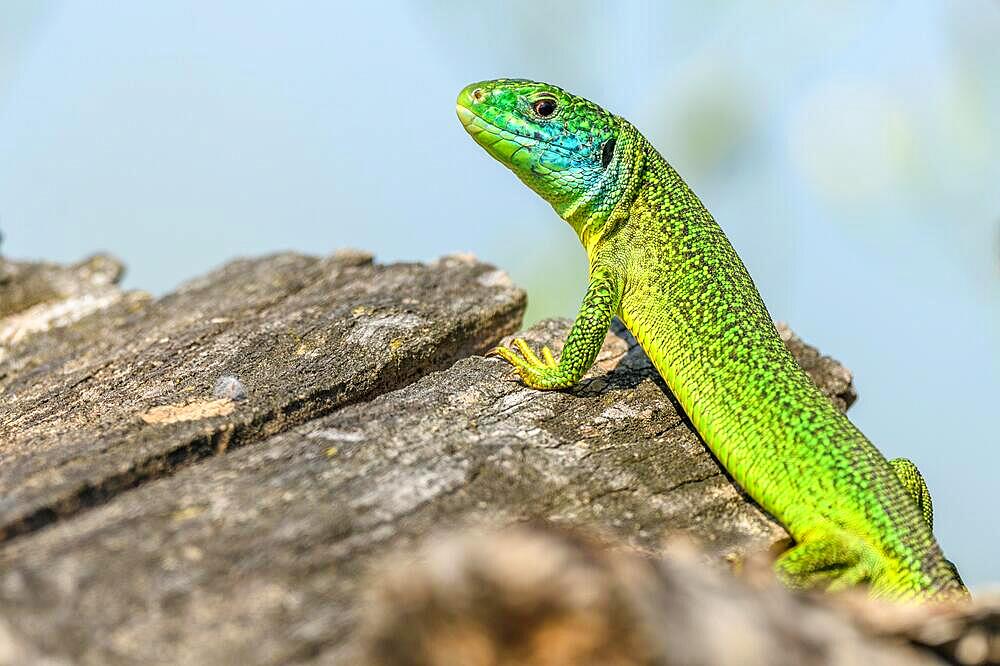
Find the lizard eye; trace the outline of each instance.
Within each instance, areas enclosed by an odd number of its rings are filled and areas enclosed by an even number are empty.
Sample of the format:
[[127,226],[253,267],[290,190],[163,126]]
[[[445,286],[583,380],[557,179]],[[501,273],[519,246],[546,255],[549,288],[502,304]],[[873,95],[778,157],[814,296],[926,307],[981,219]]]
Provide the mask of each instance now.
[[533,103],[532,108],[536,115],[541,118],[548,118],[554,115],[557,108],[557,104],[555,100],[550,98],[544,98],[538,100]]

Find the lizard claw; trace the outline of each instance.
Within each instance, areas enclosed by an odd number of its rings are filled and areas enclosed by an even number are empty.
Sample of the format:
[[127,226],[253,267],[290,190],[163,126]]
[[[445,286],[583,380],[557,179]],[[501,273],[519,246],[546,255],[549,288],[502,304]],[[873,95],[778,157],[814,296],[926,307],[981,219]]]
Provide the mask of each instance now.
[[552,352],[546,345],[541,348],[541,358],[536,354],[525,340],[521,338],[514,338],[511,347],[499,346],[494,348],[488,352],[486,356],[497,356],[502,358],[512,365],[524,383],[533,388],[543,389],[564,388],[572,385],[559,371],[558,364]]

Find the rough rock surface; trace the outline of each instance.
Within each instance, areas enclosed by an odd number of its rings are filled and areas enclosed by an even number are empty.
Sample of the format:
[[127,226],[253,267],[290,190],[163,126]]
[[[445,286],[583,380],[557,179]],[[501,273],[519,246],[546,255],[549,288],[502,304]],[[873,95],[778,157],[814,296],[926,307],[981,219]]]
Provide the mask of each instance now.
[[[114,288],[117,273],[96,288],[116,296],[89,313],[26,325],[25,311],[57,307],[87,289],[35,289],[43,298],[10,297],[0,281],[0,330],[13,331],[0,347],[0,663],[176,663],[197,664],[360,663],[365,641],[399,618],[383,611],[361,629],[367,591],[410,570],[381,563],[388,554],[406,552],[437,530],[542,522],[599,535],[631,553],[622,558],[659,557],[670,534],[686,534],[703,545],[698,559],[662,565],[689,579],[680,597],[652,573],[637,589],[612,578],[594,589],[650,590],[631,599],[694,626],[710,613],[763,614],[754,629],[773,646],[812,645],[813,626],[794,621],[804,601],[778,588],[761,594],[701,574],[711,564],[752,562],[748,555],[782,545],[785,532],[740,493],[701,444],[632,337],[616,326],[588,378],[572,392],[536,392],[521,386],[502,362],[478,355],[518,327],[525,297],[501,272],[464,256],[427,264],[377,265],[364,253],[343,253],[322,259],[289,254],[232,263],[158,300]],[[782,329],[787,345],[833,401],[846,408],[854,398],[849,372]],[[903,652],[824,610],[830,631],[879,663],[896,663]],[[528,340],[559,345],[569,322],[550,320],[528,331]],[[545,533],[531,539],[558,561],[593,557],[548,546]],[[455,590],[463,590],[461,562],[479,557],[459,548],[453,560]],[[666,612],[664,607],[701,594],[705,602]],[[662,615],[643,615],[629,605],[636,624]],[[535,564],[522,558],[512,565],[528,573]],[[510,566],[497,551],[496,569]]]
[[772,578],[754,587],[703,565],[698,554],[680,544],[671,544],[665,558],[641,558],[569,532],[521,526],[496,533],[473,532],[442,536],[423,548],[415,562],[400,558],[379,575],[364,622],[365,663],[383,666],[522,664],[553,664],[580,666],[651,666],[661,664],[738,664],[748,666],[858,665],[867,664],[928,666],[939,662],[934,656],[912,648],[870,640],[819,599],[786,593]]
[[[79,319],[81,312],[92,312],[106,307],[122,293],[115,287],[123,275],[124,267],[118,260],[106,255],[95,255],[76,264],[68,266],[46,263],[6,261],[0,257],[0,319],[16,313],[21,314],[21,326],[17,326],[18,334],[22,336],[44,328],[41,324],[47,307],[61,313],[74,312]],[[0,336],[0,343],[7,344],[11,341],[16,322],[8,322],[10,332]],[[23,326],[31,316],[37,317],[37,324],[33,326]],[[51,321],[68,321],[64,319]]]
[[[344,253],[323,259],[288,254],[232,263],[155,302],[139,295],[121,295],[106,307],[68,324],[25,334],[12,333],[0,371],[0,539],[9,539],[198,458],[278,432],[343,405],[404,385],[431,370],[446,367],[457,359],[486,349],[519,325],[525,298],[497,269],[464,258],[448,258],[428,267],[416,264],[374,265],[369,254]],[[247,389],[248,399],[238,402],[214,397],[212,389],[221,375],[237,377]],[[19,314],[0,321],[0,327],[14,330]],[[32,307],[58,307],[59,300]]]

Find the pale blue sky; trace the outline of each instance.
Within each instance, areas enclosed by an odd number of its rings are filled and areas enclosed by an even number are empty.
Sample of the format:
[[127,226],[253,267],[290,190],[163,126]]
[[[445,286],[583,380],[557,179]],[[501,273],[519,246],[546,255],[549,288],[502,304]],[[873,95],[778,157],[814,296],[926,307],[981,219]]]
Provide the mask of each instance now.
[[321,254],[344,245],[372,249],[383,260],[423,260],[454,251],[470,251],[509,270],[530,291],[532,317],[573,314],[585,285],[585,257],[572,234],[539,199],[468,140],[453,114],[454,97],[466,82],[503,75],[550,80],[632,119],[684,175],[724,226],[751,270],[774,315],[853,369],[861,397],[850,415],[886,454],[912,456],[928,478],[936,503],[936,533],[972,584],[1000,581],[996,472],[1000,467],[996,418],[1000,384],[1000,160],[1000,3],[989,1],[783,3],[514,2],[475,11],[467,3],[141,2],[7,0],[0,7],[0,227],[5,255],[71,261],[98,249],[115,253],[130,266],[126,285],[160,293],[233,257],[292,249]]

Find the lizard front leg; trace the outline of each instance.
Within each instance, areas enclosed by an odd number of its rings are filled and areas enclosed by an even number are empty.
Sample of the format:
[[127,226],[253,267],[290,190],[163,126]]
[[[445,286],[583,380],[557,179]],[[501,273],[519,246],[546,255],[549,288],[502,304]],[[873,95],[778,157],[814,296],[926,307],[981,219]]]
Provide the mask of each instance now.
[[499,346],[488,354],[500,356],[512,364],[525,384],[535,389],[562,389],[575,385],[593,364],[602,346],[613,315],[617,312],[621,297],[621,283],[610,270],[596,267],[591,271],[591,279],[587,292],[558,361],[547,346],[541,348],[541,360],[523,339],[514,339],[512,348]]

